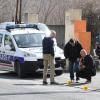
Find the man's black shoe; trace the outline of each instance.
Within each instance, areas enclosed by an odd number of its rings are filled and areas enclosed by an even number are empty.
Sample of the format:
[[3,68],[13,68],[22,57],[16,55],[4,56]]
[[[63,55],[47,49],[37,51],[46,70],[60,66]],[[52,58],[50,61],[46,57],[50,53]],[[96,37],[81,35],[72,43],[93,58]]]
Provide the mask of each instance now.
[[78,76],[76,79],[76,83],[80,83],[78,81],[80,80]]
[[45,81],[43,81],[43,85],[47,85],[48,83]]
[[55,82],[50,82],[51,85],[59,85],[59,83]]
[[81,79],[78,77],[77,76],[76,81],[79,81]]

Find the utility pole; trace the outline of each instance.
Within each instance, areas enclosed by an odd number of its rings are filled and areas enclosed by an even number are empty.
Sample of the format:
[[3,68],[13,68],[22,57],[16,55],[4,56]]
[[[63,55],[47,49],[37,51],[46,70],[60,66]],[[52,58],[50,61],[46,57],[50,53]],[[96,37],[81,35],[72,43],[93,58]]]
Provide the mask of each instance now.
[[16,0],[16,9],[15,20],[15,24],[19,23],[18,22],[18,8],[19,0]]
[[19,24],[21,24],[21,18],[22,20],[21,16],[22,4],[22,0],[20,0],[19,9]]
[[16,9],[15,20],[15,24],[21,24],[21,12],[22,4],[22,0],[16,0]]

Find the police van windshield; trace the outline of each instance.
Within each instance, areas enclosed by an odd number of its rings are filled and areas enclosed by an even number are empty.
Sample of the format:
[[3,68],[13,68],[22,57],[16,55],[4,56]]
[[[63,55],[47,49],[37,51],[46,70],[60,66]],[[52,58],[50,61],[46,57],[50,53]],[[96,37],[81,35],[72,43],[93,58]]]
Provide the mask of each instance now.
[[42,33],[35,33],[31,34],[20,34],[14,35],[14,38],[18,47],[21,48],[26,48],[37,47],[41,47],[42,45],[42,40],[44,36],[44,34]]

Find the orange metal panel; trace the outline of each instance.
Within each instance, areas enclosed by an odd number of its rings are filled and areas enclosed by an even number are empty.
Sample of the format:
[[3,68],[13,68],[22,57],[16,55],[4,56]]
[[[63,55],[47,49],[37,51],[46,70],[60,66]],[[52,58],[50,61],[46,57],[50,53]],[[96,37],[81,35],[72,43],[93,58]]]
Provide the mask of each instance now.
[[77,32],[86,32],[86,20],[77,20],[76,22],[75,20],[74,27],[74,31]]
[[91,32],[80,32],[79,37],[80,42],[81,42],[84,49],[89,53],[90,53],[91,45]]
[[74,27],[74,32],[75,38],[79,40],[81,43],[84,49],[86,49],[87,52],[90,53],[91,45],[91,32],[86,32],[86,20],[77,20],[76,22],[75,20]]

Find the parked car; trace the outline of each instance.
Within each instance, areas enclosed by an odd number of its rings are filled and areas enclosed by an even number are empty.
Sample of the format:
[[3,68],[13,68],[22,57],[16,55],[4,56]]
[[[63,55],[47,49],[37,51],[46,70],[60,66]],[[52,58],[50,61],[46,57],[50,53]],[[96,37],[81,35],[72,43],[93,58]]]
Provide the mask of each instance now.
[[[24,77],[27,73],[36,73],[34,72],[43,70],[43,63],[42,46],[42,40],[46,34],[42,31],[34,29],[32,25],[28,24],[16,24],[16,25],[12,23],[9,22],[7,23],[8,22],[0,24],[0,70],[2,70],[15,71],[20,78]],[[62,69],[65,63],[65,59],[63,54],[63,50],[61,49],[56,45],[55,48],[55,61],[56,71],[61,70],[62,72]]]

